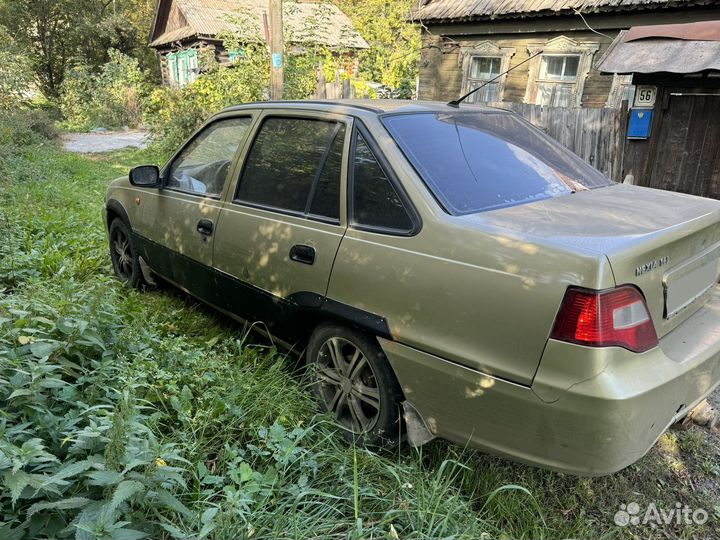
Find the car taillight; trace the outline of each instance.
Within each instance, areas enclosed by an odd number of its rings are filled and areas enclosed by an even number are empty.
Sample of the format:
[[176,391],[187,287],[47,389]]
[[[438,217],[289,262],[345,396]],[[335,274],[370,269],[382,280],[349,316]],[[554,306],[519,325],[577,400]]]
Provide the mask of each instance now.
[[596,291],[571,287],[567,290],[553,328],[550,338],[592,347],[602,347],[619,346],[634,352],[644,352],[658,345],[658,338],[644,298],[637,288],[627,285],[603,291]]

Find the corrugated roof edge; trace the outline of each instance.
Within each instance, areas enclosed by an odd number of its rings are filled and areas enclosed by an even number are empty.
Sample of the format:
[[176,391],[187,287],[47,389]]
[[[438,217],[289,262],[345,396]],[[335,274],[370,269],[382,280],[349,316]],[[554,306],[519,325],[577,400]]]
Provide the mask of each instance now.
[[[409,22],[424,24],[436,24],[470,22],[484,22],[502,19],[537,18],[559,16],[571,16],[576,14],[571,9],[559,10],[519,11],[510,13],[494,14],[467,15],[454,17],[425,17],[417,15],[421,8],[412,11],[406,19]],[[594,14],[612,12],[647,11],[685,7],[689,5],[705,5],[707,0],[668,0],[664,3],[645,4],[628,6],[607,6],[595,7],[582,14],[586,16]]]

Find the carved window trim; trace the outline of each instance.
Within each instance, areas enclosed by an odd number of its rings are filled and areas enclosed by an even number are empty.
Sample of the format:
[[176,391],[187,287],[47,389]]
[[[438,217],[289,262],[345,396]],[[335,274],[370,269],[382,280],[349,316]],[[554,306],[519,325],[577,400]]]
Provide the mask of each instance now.
[[578,107],[582,106],[582,99],[586,80],[592,67],[592,58],[601,46],[596,42],[578,42],[565,36],[560,36],[543,43],[534,43],[526,46],[530,57],[542,51],[543,53],[530,60],[528,80],[524,102],[533,104],[537,103],[539,81],[543,57],[554,55],[575,55],[580,56],[576,80],[573,84],[573,104]]
[[[460,48],[460,54],[459,58],[463,76],[462,81],[462,89],[461,94],[463,95],[471,90],[470,84],[472,79],[471,75],[472,63],[473,58],[489,57],[496,58],[500,58],[500,73],[503,74],[509,69],[511,58],[516,54],[516,48],[512,47],[500,47],[494,43],[486,40],[475,44],[471,46],[464,46]],[[497,81],[498,85],[498,101],[503,101],[505,86],[506,74],[500,77]]]
[[630,93],[628,106],[632,108],[633,104],[635,91],[635,85],[632,84],[632,74],[628,75],[614,74],[611,87],[605,107],[608,108],[620,108],[622,105],[622,99],[625,95],[627,89]]

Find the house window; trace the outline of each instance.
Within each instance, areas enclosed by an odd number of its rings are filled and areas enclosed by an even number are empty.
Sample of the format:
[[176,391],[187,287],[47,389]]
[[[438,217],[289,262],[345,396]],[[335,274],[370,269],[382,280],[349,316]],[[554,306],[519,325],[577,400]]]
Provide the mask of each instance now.
[[178,84],[181,88],[186,85],[188,81],[188,69],[187,56],[182,52],[178,53],[177,60],[177,76]]
[[167,65],[169,81],[171,85],[181,87],[196,80],[199,73],[198,50],[193,48],[175,53],[169,53],[167,56]]
[[593,57],[599,48],[599,43],[595,42],[576,41],[565,36],[559,36],[544,43],[528,44],[527,51],[530,56],[528,82],[524,101],[528,103],[560,107],[581,107],[585,83],[591,68]]
[[244,58],[245,58],[245,53],[243,49],[232,49],[228,51],[229,60],[231,63],[235,63],[239,61]]
[[199,68],[198,53],[197,49],[190,49],[186,51],[187,65],[187,82],[194,82],[197,78],[199,74]]
[[567,107],[574,105],[575,100],[574,91],[577,82],[580,55],[543,55],[540,72],[537,83],[537,91],[536,104],[552,106]]
[[481,86],[482,88],[468,98],[468,102],[474,103],[491,102],[502,102],[504,86],[506,77],[504,73],[508,71],[511,59],[515,53],[516,49],[511,47],[502,47],[491,41],[482,41],[461,47],[459,58],[463,76],[462,93],[465,94]]
[[169,53],[167,56],[167,63],[168,79],[171,86],[178,86],[177,58],[177,53]]
[[[482,89],[469,97],[468,101],[472,103],[493,102],[500,101],[500,81],[498,78],[501,72],[502,57],[476,56],[471,58],[470,67],[470,72],[468,75],[468,91],[482,86]],[[487,82],[495,79],[493,82]]]

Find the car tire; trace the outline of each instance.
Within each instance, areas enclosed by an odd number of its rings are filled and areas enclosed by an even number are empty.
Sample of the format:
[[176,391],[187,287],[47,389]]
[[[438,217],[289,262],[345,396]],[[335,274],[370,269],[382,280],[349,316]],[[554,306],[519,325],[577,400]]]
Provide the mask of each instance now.
[[349,328],[334,324],[323,324],[312,333],[306,352],[307,365],[313,392],[319,403],[321,411],[333,415],[345,438],[361,446],[392,448],[400,442],[402,425],[401,404],[403,396],[400,386],[390,365],[375,338]]
[[121,281],[132,287],[141,288],[145,285],[139,259],[129,226],[119,218],[115,218],[111,223],[109,230],[110,252],[113,267],[116,277]]

